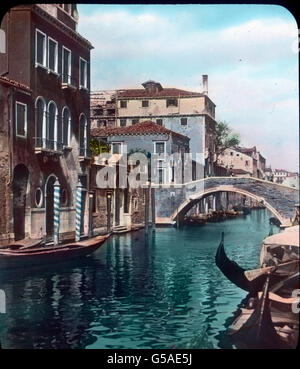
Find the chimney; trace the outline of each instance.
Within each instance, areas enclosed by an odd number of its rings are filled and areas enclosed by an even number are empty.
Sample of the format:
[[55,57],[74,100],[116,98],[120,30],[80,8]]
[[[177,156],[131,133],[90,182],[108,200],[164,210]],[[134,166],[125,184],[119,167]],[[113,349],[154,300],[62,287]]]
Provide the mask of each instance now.
[[207,95],[208,93],[208,75],[202,75],[202,81],[203,93]]

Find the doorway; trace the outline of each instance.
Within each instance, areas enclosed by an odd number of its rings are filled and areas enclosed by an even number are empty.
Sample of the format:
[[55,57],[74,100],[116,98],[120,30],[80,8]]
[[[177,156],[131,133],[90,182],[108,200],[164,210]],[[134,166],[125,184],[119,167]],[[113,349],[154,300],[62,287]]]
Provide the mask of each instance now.
[[13,187],[12,185],[13,193],[13,219],[15,240],[17,241],[25,238],[25,215],[27,192],[28,186],[29,172],[26,166],[22,164],[18,164],[14,169],[13,176]]

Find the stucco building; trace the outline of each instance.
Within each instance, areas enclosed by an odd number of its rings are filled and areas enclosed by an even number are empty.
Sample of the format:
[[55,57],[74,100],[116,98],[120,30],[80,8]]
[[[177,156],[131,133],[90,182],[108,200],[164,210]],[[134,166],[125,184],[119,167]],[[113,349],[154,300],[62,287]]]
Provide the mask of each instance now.
[[[54,228],[53,214],[54,210],[54,184],[60,188],[60,231],[61,239],[74,238],[75,226],[75,210],[76,188],[79,180],[83,188],[81,221],[81,233],[88,234],[88,204],[86,200],[89,184],[89,165],[90,161],[88,145],[90,124],[89,120],[90,112],[90,52],[92,45],[77,32],[78,14],[75,4],[37,4],[35,5],[21,5],[10,9],[3,19],[0,27],[6,33],[6,53],[0,54],[1,98],[0,114],[1,128],[2,158],[8,158],[6,167],[1,169],[1,180],[5,201],[5,220],[6,228],[2,225],[0,230],[2,243],[15,239],[21,239],[25,237],[43,238],[48,242],[52,241]],[[7,159],[2,159],[1,164]]]
[[[147,121],[133,125],[121,127],[96,128],[91,130],[91,136],[98,141],[100,146],[106,144],[111,154],[119,156],[125,155],[129,159],[131,154],[138,152],[143,153],[149,160],[153,154],[161,154],[162,158],[157,161],[157,184],[166,184],[171,185],[174,181],[174,171],[170,162],[164,159],[164,155],[169,155],[175,153],[179,153],[184,158],[184,153],[189,153],[189,138],[183,135],[168,129],[151,121]],[[145,192],[146,188],[133,188],[127,184],[126,189],[121,187],[102,189],[98,187],[96,179],[98,170],[104,168],[96,157],[93,164],[92,179],[92,188],[95,194],[97,204],[94,209],[93,220],[94,228],[104,228],[108,223],[107,217],[111,219],[112,227],[121,226],[129,227],[135,224],[144,222],[145,214],[145,209],[148,205],[149,215],[149,219],[152,219],[152,210],[155,215],[155,206],[150,203],[158,201]],[[128,160],[128,174],[133,167]],[[116,184],[119,183],[116,172]],[[111,218],[107,215],[111,209]],[[150,166],[147,173],[150,174]],[[150,175],[147,180],[151,180]],[[99,210],[102,205],[102,211]]]
[[203,76],[203,82],[204,90],[202,93],[183,90],[176,88],[168,88],[164,87],[158,82],[152,81],[148,81],[142,84],[143,88],[139,89],[125,89],[116,91],[115,102],[117,111],[116,118],[116,125],[120,127],[130,126],[150,120],[166,128],[190,138],[190,152],[194,154],[199,153],[201,158],[201,162],[205,165],[205,176],[214,175],[215,159],[214,135],[216,122],[215,119],[215,105],[209,97],[207,89],[207,76]]
[[91,128],[104,127],[109,127],[116,126],[116,118],[117,112],[116,103],[115,99],[116,91],[112,90],[104,91],[92,91],[90,97],[90,112]]
[[267,175],[265,174],[266,164],[266,160],[255,147],[252,148],[237,147],[225,149],[218,158],[218,165],[226,169],[228,175],[241,176],[245,176],[258,178],[267,179]]

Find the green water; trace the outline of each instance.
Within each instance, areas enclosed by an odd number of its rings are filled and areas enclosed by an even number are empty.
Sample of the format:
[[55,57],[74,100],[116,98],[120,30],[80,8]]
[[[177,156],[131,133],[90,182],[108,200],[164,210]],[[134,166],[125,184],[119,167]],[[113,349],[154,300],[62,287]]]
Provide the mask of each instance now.
[[30,270],[17,269],[0,273],[0,289],[5,290],[7,302],[7,314],[0,314],[0,340],[4,348],[188,348],[208,348],[231,347],[224,333],[227,322],[246,293],[229,282],[215,266],[214,258],[220,239],[221,232],[225,231],[225,246],[228,256],[245,268],[256,268],[258,264],[261,243],[270,231],[269,221],[270,214],[264,210],[255,210],[248,216],[211,224],[201,227],[191,227],[182,229],[168,228],[157,228],[155,234],[150,233],[147,241],[143,230],[111,237],[96,253],[77,261],[44,267],[35,267]]

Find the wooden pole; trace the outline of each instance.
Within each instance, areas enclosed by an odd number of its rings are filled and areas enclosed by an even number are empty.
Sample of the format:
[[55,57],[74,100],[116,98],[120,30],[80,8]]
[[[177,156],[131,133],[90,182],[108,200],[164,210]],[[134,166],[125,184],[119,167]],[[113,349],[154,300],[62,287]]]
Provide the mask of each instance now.
[[144,189],[145,199],[145,233],[148,234],[149,222],[149,188],[148,186]]
[[54,245],[58,245],[59,243],[59,238],[60,218],[60,185],[57,179],[56,182],[54,184]]
[[[156,223],[156,218],[155,201],[155,188],[152,188],[150,189],[151,193],[151,207],[152,223],[152,230],[155,231]],[[151,184],[150,185],[151,187]]]
[[81,231],[82,213],[82,185],[79,179],[77,186],[76,201],[76,230],[75,241],[80,241]]

